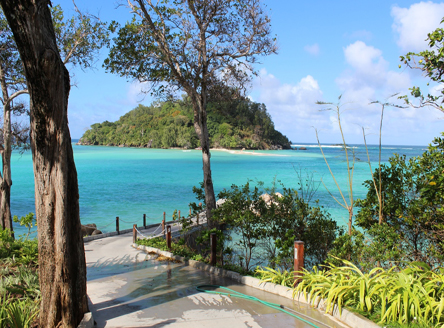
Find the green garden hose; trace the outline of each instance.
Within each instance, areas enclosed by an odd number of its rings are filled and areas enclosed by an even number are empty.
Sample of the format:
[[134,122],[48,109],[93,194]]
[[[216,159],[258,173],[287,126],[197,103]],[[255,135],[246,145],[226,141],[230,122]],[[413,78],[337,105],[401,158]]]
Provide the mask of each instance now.
[[[296,312],[288,308],[286,308],[282,305],[261,300],[253,296],[246,295],[223,286],[215,285],[200,285],[195,288],[200,292],[222,295],[232,297],[236,297],[248,300],[260,302],[262,304],[285,313],[298,319],[316,328],[320,328],[320,327],[288,311],[288,310]],[[218,289],[223,289],[229,292],[219,292],[212,290],[205,289],[205,288]],[[320,323],[326,326],[326,325],[320,322]],[[319,322],[316,319],[315,321]]]

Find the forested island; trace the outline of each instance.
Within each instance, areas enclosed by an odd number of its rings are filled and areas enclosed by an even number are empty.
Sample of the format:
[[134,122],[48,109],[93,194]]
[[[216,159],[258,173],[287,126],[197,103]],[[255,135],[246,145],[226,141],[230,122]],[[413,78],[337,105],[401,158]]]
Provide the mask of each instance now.
[[[188,98],[184,97],[180,100],[157,102],[149,106],[140,105],[124,115],[116,122],[106,122],[93,124],[82,136],[78,144],[85,145],[99,145],[129,147],[164,148],[178,147],[183,148],[195,148],[201,146],[193,126],[193,108]],[[211,147],[233,149],[239,148],[252,149],[290,149],[290,142],[288,138],[274,128],[274,124],[264,104],[257,103],[245,98],[226,102],[210,102],[207,109],[208,117],[208,127]]]

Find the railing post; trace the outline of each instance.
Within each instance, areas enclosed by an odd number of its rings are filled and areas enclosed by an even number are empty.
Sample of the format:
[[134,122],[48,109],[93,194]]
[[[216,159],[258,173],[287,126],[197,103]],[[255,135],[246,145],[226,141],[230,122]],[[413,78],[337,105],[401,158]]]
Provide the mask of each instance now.
[[137,240],[137,228],[136,230],[137,224],[134,224],[133,227],[133,244],[135,244]]
[[191,207],[190,208],[189,214],[191,217],[192,212]]
[[164,238],[166,238],[165,223],[165,211],[164,213],[164,217],[162,221],[162,233],[164,234]]
[[118,235],[120,234],[119,223],[119,217],[116,217],[116,231]]
[[170,249],[171,249],[171,225],[167,225],[167,248]]
[[182,211],[178,210],[178,217],[180,220],[180,216],[181,212]]
[[217,240],[216,233],[211,233],[210,237],[211,253],[210,261],[210,265],[215,266],[216,264],[216,256]]
[[143,226],[145,230],[146,227],[146,214],[143,214]]
[[302,270],[304,266],[304,242],[300,241],[295,241],[294,244],[294,262],[295,280],[295,284],[299,282],[298,276],[299,278],[302,274],[297,272]]

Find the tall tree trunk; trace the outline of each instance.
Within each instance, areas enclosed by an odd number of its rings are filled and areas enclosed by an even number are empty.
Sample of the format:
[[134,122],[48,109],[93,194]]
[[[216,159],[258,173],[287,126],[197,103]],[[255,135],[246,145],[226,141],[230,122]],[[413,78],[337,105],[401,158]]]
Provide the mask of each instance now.
[[39,248],[39,273],[42,298],[40,312],[40,327],[77,327],[88,308],[86,294],[86,268],[83,241],[80,228],[77,173],[74,161],[68,125],[67,114],[68,97],[70,88],[69,75],[58,53],[48,0],[0,0],[1,5],[12,31],[23,62],[30,96],[31,142],[35,182],[35,193]]
[[0,173],[0,215],[1,227],[4,229],[9,229],[13,232],[13,227],[10,206],[10,192],[12,183],[11,174],[11,168],[10,164],[11,158],[11,118],[9,96],[3,66],[2,68],[0,63],[0,82],[2,91],[3,103],[3,140],[2,163],[2,167],[3,177]]
[[4,149],[2,153],[2,166],[3,176],[1,181],[0,190],[0,213],[2,224],[2,228],[9,229],[13,232],[13,227],[10,206],[10,195],[12,182],[11,175],[11,168],[10,164],[11,160],[11,128],[9,104],[4,107],[3,138],[4,138]]
[[206,215],[208,219],[209,227],[215,226],[211,220],[212,214],[212,210],[216,208],[216,202],[212,178],[210,156],[211,158],[209,136],[207,125],[207,121],[206,104],[205,99],[199,99],[200,97],[191,91],[188,92],[192,102],[194,113],[194,128],[199,138],[202,150],[203,172],[205,196],[206,210]]

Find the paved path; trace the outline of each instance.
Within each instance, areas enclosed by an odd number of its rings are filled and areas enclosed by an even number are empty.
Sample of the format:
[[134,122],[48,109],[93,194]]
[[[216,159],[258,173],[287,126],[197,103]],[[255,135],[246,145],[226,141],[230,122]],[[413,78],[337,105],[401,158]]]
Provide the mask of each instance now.
[[213,284],[222,285],[240,292],[283,305],[307,314],[328,325],[317,325],[322,328],[328,327],[338,327],[338,325],[318,312],[307,308],[302,308],[295,302],[272,294],[239,284],[233,280],[212,276],[199,270],[177,263],[170,263],[148,260],[146,254],[131,247],[132,235],[127,234],[86,242],[85,247],[87,264],[88,294],[90,301],[90,308],[98,327],[157,327],[191,328],[208,327],[214,328],[261,327],[293,327],[300,328],[313,327],[288,315],[255,302],[223,296],[197,292],[195,286],[203,284]]

